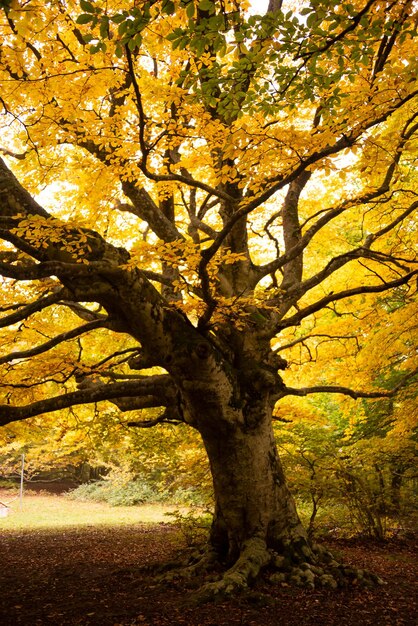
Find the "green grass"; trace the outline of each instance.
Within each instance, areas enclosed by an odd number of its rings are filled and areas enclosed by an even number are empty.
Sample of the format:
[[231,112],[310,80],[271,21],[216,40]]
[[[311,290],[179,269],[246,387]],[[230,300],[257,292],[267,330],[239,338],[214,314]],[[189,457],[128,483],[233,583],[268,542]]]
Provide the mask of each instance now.
[[[28,494],[23,497],[22,508],[18,499],[11,502],[8,516],[0,519],[0,532],[22,530],[53,529],[67,527],[93,526],[104,525],[112,526],[121,525],[130,525],[140,523],[158,523],[163,522],[170,523],[174,520],[166,515],[179,507],[159,504],[152,504],[124,507],[112,507],[106,503],[84,502],[72,501],[62,496],[50,495],[36,495]],[[10,492],[2,492],[0,496],[0,502],[9,503],[15,495]]]

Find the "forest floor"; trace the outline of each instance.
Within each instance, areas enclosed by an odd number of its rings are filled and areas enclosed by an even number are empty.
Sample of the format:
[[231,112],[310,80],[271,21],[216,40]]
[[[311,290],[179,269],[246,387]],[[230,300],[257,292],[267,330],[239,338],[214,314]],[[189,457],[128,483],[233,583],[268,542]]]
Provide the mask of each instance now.
[[406,626],[418,624],[416,584],[418,571],[417,546],[412,539],[398,539],[382,544],[349,540],[335,540],[326,544],[337,557],[354,566],[371,570],[384,579],[385,584],[374,589],[304,590],[283,584],[274,586],[262,580],[247,596],[192,608],[187,602],[193,590],[182,582],[160,583],[152,573],[153,567],[176,558],[185,540],[175,525],[163,523],[145,524],[127,524],[120,526],[92,526],[3,530],[0,519],[0,625],[5,626],[181,626],[332,626]]

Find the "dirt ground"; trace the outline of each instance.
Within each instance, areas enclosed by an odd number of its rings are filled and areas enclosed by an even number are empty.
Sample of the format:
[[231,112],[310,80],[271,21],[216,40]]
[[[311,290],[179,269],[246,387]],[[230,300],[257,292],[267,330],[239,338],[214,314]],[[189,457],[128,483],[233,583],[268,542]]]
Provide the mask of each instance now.
[[169,525],[161,524],[156,526],[142,525],[116,528],[98,527],[51,532],[15,532],[0,534],[0,625],[5,626],[25,625],[84,626],[145,626],[149,625],[174,626],[178,625],[197,626],[299,626],[312,625],[321,626],[410,625],[417,624],[416,590],[417,572],[416,546],[412,540],[396,541],[383,545],[345,541],[328,544],[338,557],[359,567],[372,569],[386,581],[385,585],[372,590],[353,588],[335,591],[327,590],[308,591],[283,585],[273,586],[266,582],[259,583],[248,597],[192,608],[187,603],[191,590],[183,582],[159,584],[149,569],[156,565],[175,558],[181,543],[179,531]]

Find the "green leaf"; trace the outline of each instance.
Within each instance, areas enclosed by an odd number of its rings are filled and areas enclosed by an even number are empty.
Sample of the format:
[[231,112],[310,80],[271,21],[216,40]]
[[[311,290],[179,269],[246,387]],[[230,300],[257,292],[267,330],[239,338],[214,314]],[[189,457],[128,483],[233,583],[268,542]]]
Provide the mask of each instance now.
[[142,42],[142,35],[139,33],[137,33],[134,38],[133,41],[135,42],[135,46],[139,48],[141,46]]
[[307,19],[306,23],[308,27],[310,29],[314,27],[318,22],[317,14],[315,13],[311,13]]
[[112,16],[110,19],[113,23],[120,24],[126,20],[126,16],[120,13]]
[[194,17],[195,11],[195,9],[194,2],[190,2],[187,6],[186,10],[186,14],[188,18],[190,18]]
[[214,3],[210,0],[200,0],[199,5],[199,9],[203,11],[207,11],[212,12],[214,11]]
[[119,35],[123,35],[131,30],[130,29],[131,22],[128,20],[121,22],[118,27],[118,33]]
[[96,13],[96,9],[91,2],[90,2],[86,0],[80,0],[80,6],[82,10],[88,13]]
[[203,54],[203,53],[205,49],[205,40],[202,38],[200,38],[195,40],[194,45],[195,52],[198,58],[199,57]]
[[103,19],[100,25],[100,35],[103,39],[108,37],[109,32],[108,27],[109,25],[107,20]]
[[163,0],[162,7],[162,13],[170,15],[174,14],[175,10],[175,6],[173,1],[171,0]]
[[86,14],[82,14],[77,18],[76,23],[79,24],[86,24],[94,20],[94,17],[91,15]]
[[[178,46],[175,46],[180,50],[182,50],[186,48],[189,43],[189,41],[188,37],[184,37],[179,40]],[[173,48],[174,50],[174,46],[173,44]]]
[[166,36],[166,39],[170,41],[174,41],[179,39],[179,38],[183,37],[184,33],[183,29],[179,28],[176,28],[170,33]]

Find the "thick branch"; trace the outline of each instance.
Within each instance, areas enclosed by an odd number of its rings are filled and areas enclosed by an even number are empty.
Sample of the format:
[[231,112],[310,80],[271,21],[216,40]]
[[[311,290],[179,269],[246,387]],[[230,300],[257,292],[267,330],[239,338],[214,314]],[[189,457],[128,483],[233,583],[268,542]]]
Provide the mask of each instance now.
[[414,3],[410,0],[407,0],[402,8],[399,18],[393,23],[391,35],[384,35],[381,40],[379,48],[376,57],[374,66],[371,77],[371,81],[374,82],[379,73],[382,72],[387,63],[392,50],[400,34],[403,25],[409,16],[411,7]]
[[7,217],[13,217],[17,214],[23,211],[27,214],[35,215],[39,215],[46,218],[50,215],[34,199],[19,183],[15,176],[7,166],[3,159],[0,158],[0,197],[1,215]]
[[269,2],[267,12],[269,13],[273,13],[278,11],[281,10],[283,2],[283,0],[269,0]]
[[174,225],[160,210],[147,191],[142,187],[138,187],[133,183],[129,181],[122,181],[122,189],[124,193],[130,200],[132,205],[121,204],[116,206],[119,210],[128,211],[135,215],[148,224],[155,234],[161,239],[166,242],[171,242],[182,238],[182,236]]
[[[301,229],[299,221],[298,209],[299,199],[302,192],[312,175],[310,171],[304,171],[299,177],[290,184],[284,201],[281,213],[283,226],[283,234],[286,254],[292,251],[299,246],[301,239]],[[291,286],[298,284],[302,278],[303,268],[303,256],[301,254],[292,256],[292,260],[283,265],[283,280],[281,285],[281,289],[286,289]]]
[[87,275],[92,273],[94,267],[95,271],[110,270],[108,264],[98,263],[90,263],[87,265],[76,263],[68,263],[57,261],[44,261],[46,262],[28,264],[12,265],[0,262],[0,275],[9,278],[22,281],[30,281],[59,275],[64,276],[68,273],[72,275]]
[[105,400],[114,400],[118,398],[147,395],[160,396],[163,400],[169,393],[170,397],[173,392],[173,385],[170,375],[144,377],[140,380],[106,385],[96,385],[92,387],[39,401],[23,406],[0,405],[0,426],[13,422],[56,411],[78,405],[93,403]]
[[[63,222],[48,220],[52,216],[35,201],[29,193],[20,183],[0,157],[0,220],[1,224],[0,237],[12,243],[18,248],[42,263],[29,265],[23,264],[16,266],[0,263],[0,273],[19,280],[32,280],[54,275],[78,275],[91,272],[93,262],[95,271],[108,273],[119,265],[126,263],[130,256],[123,248],[117,248],[104,240],[100,234],[90,229],[68,226]],[[57,241],[50,240],[47,229],[43,238],[38,242],[25,232],[18,235],[14,231],[19,225],[20,219],[37,215],[45,219],[45,226],[52,229],[56,225],[66,233]],[[71,249],[71,244],[75,245],[76,251],[80,244],[80,238],[81,234],[85,240],[84,261],[88,261],[88,265],[79,262],[78,255]]]
[[88,322],[101,321],[103,325],[107,319],[107,316],[97,311],[93,311],[82,305],[77,302],[62,300],[59,305],[67,307],[81,319]]

